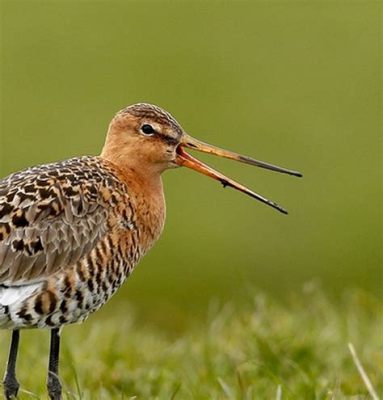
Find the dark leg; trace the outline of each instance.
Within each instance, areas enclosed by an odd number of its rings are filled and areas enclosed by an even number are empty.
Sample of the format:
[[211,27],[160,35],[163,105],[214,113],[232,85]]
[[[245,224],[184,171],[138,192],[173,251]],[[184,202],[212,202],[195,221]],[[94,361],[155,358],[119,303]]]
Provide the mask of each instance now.
[[16,360],[18,351],[19,339],[19,330],[13,330],[12,335],[11,343],[8,360],[7,364],[6,371],[3,382],[5,398],[8,400],[16,397],[19,389],[19,384],[16,378]]
[[51,400],[61,400],[62,387],[58,375],[59,356],[60,342],[60,330],[56,328],[51,330],[50,354],[49,359],[48,376],[47,383],[48,393]]

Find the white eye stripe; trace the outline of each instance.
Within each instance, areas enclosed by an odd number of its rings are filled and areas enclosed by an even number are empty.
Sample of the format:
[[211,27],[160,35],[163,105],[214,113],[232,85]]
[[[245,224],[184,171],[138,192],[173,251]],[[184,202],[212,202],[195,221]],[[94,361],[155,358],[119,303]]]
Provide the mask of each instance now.
[[155,136],[161,139],[166,142],[170,145],[175,145],[179,143],[180,135],[175,132],[165,128],[165,132],[163,132],[164,128],[162,125],[151,121],[143,121],[142,125],[140,126],[139,130],[141,134],[147,137],[151,137]]

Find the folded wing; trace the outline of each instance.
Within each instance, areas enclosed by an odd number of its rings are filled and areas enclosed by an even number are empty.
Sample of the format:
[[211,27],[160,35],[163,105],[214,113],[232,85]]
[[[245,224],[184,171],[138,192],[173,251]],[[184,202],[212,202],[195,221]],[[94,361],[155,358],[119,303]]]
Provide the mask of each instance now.
[[109,212],[115,200],[111,194],[114,178],[108,171],[103,170],[100,159],[93,157],[81,157],[63,162],[36,167],[11,175],[0,182],[0,285],[22,285],[37,282],[52,274],[73,264],[86,255],[106,233]]

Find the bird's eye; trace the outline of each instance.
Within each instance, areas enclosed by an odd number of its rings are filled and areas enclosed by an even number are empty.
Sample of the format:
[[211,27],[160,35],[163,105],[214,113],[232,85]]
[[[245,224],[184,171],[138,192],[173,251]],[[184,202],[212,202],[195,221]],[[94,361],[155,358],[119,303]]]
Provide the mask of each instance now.
[[153,135],[155,132],[154,128],[150,125],[148,124],[144,124],[143,126],[142,124],[141,131],[146,135]]

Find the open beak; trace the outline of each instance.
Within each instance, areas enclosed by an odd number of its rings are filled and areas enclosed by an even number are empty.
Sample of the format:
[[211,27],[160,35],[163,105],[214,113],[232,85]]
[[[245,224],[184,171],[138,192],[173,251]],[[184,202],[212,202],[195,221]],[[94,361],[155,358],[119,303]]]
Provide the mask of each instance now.
[[239,183],[229,178],[205,164],[190,155],[184,151],[184,147],[230,159],[278,172],[300,177],[302,177],[301,173],[283,168],[261,161],[213,146],[197,140],[186,134],[184,134],[180,144],[177,149],[176,163],[180,166],[185,166],[217,180],[221,182],[224,187],[229,186],[242,192],[272,207],[285,214],[287,214],[286,210],[277,204],[256,193]]

